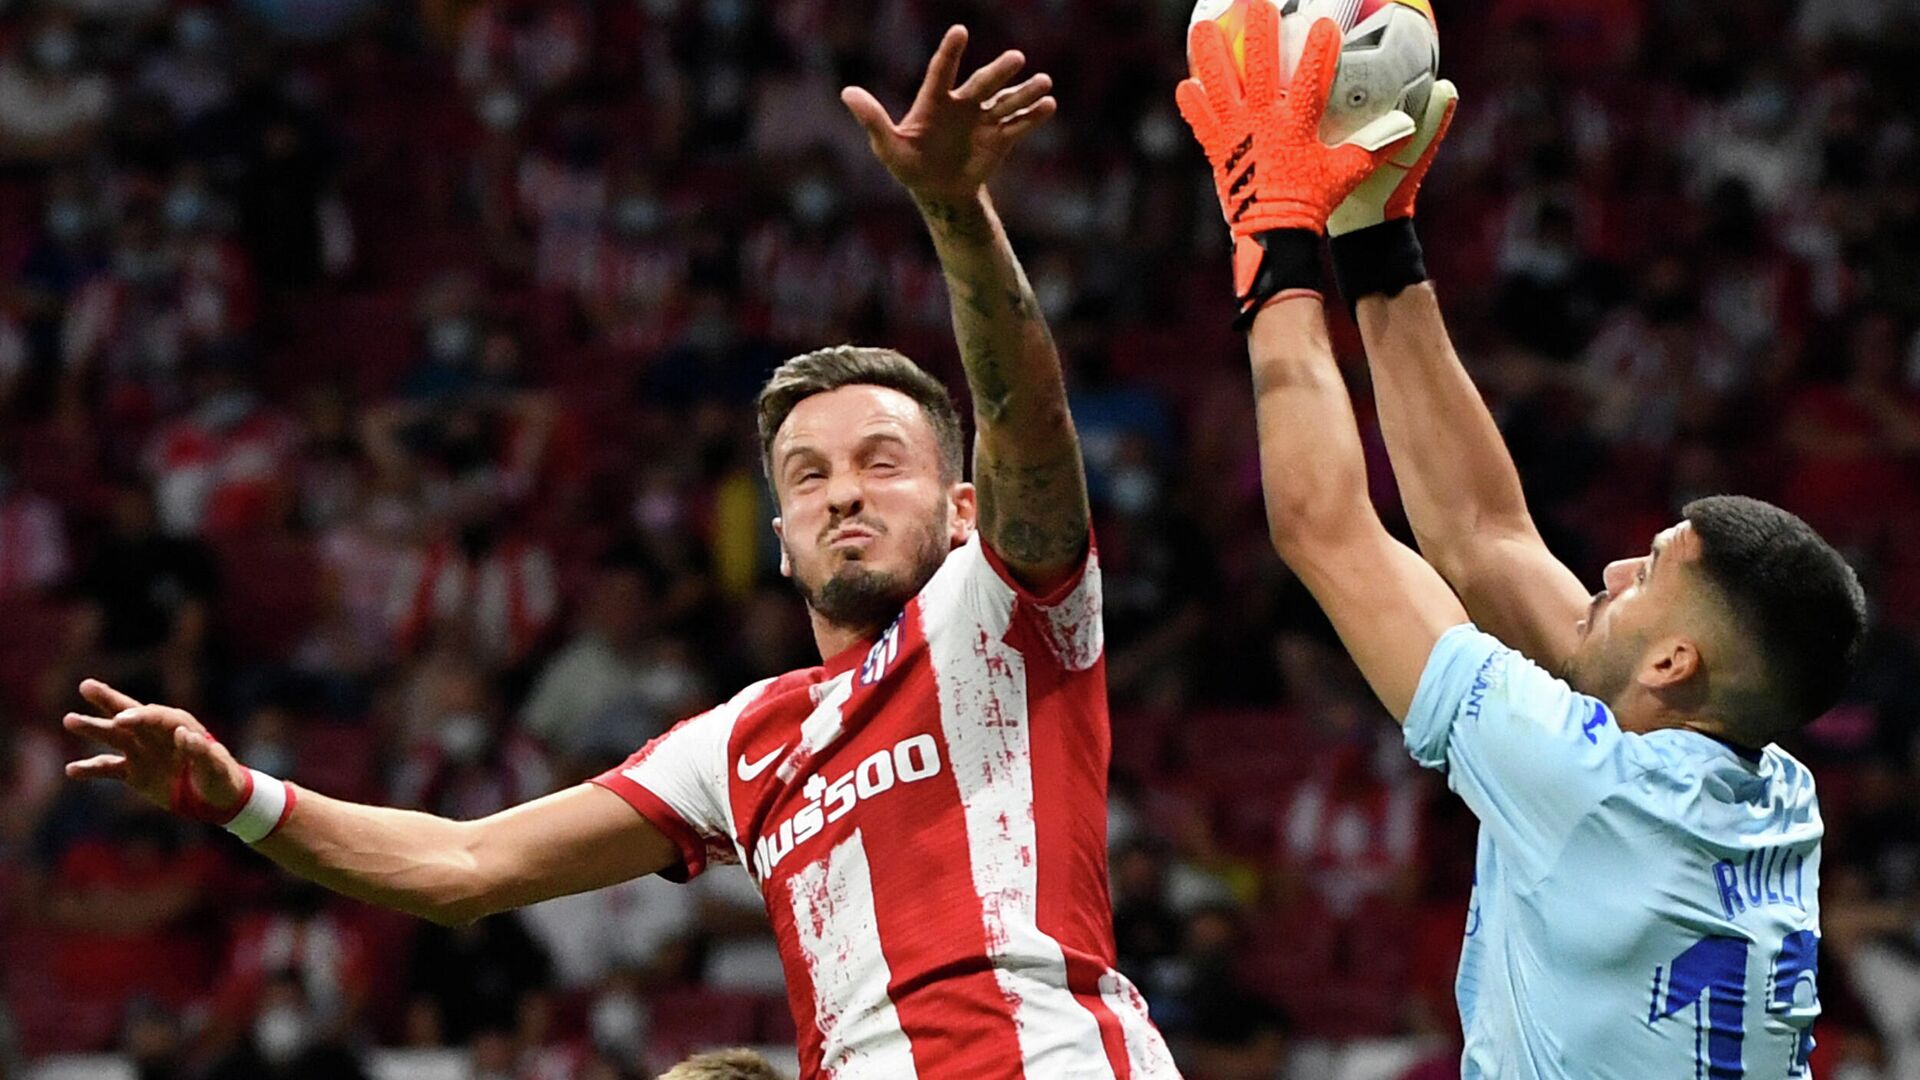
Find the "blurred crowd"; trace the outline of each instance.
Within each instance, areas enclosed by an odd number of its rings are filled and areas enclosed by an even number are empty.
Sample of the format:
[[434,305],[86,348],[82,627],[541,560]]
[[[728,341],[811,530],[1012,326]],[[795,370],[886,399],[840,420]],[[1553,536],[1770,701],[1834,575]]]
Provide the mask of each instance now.
[[[334,795],[477,817],[589,776],[752,679],[816,662],[802,608],[779,576],[748,406],[764,374],[790,353],[843,341],[897,346],[960,386],[941,275],[919,225],[836,100],[854,82],[901,106],[945,24],[970,24],[976,58],[1016,45],[1056,78],[1062,113],[1009,162],[998,199],[1067,361],[1104,557],[1114,734],[1111,867],[1120,953],[1192,1078],[1277,1078],[1310,1047],[1398,1039],[1414,1078],[1456,1076],[1451,981],[1470,886],[1473,820],[1435,777],[1419,775],[1302,589],[1267,550],[1242,349],[1231,331],[1224,237],[1205,169],[1174,111],[1186,0],[17,0],[0,8],[0,1078],[41,1054],[122,1050],[146,1077],[355,1077],[369,1047],[461,1050],[486,1080],[643,1077],[695,1045],[790,1040],[778,964],[751,884],[731,867],[684,888],[651,879],[446,931],[365,909],[283,878],[219,833],[178,823],[109,786],[64,784],[59,763],[82,752],[58,728],[83,674],[198,712],[244,762]],[[1906,0],[1501,0],[1441,7],[1444,70],[1463,88],[1461,117],[1422,199],[1425,244],[1462,350],[1504,425],[1549,540],[1583,574],[1644,547],[1693,495],[1732,490],[1775,499],[1807,517],[1854,558],[1876,603],[1877,628],[1849,699],[1792,747],[1817,768],[1827,820],[1818,1071],[1847,1080],[1920,1077],[1920,290],[1920,7]],[[1399,514],[1352,327],[1334,310],[1388,516]]]

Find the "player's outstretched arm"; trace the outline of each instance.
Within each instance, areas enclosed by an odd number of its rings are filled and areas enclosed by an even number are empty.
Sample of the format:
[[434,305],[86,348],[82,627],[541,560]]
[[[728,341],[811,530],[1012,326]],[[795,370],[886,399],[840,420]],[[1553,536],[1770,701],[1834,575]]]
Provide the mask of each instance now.
[[1407,515],[1423,553],[1455,589],[1478,624],[1552,670],[1559,670],[1577,643],[1576,625],[1589,599],[1578,578],[1547,549],[1528,510],[1517,470],[1489,411],[1454,350],[1426,272],[1412,220],[1419,189],[1451,122],[1459,97],[1451,82],[1437,83],[1416,137],[1375,171],[1333,214],[1328,226],[1343,291],[1353,301],[1370,365],[1380,422]]
[[1372,688],[1396,719],[1404,723],[1435,643],[1445,631],[1466,621],[1465,609],[1436,571],[1421,557],[1388,534],[1370,500],[1362,447],[1349,396],[1328,340],[1320,297],[1304,294],[1270,303],[1256,317],[1250,339],[1262,478],[1270,536],[1277,552],[1315,596]]
[[[423,813],[349,803],[301,790],[276,829],[255,844],[258,850],[290,872],[352,897],[448,925],[551,898],[596,889],[666,868],[678,857],[673,842],[609,791],[584,784],[474,822],[455,821]],[[80,692],[102,715],[67,714],[65,728],[106,745],[110,751],[66,766],[69,778],[119,780],[156,805],[203,820],[221,822],[239,811],[251,786],[249,773],[190,713],[164,706],[142,704],[99,681],[88,680]]]
[[1020,52],[1006,52],[956,85],[968,33],[956,26],[945,35],[912,107],[897,124],[867,90],[848,87],[843,102],[867,130],[874,153],[912,196],[930,231],[947,280],[956,335],[972,398],[976,422],[975,473],[983,538],[1027,586],[1044,592],[1074,573],[1087,551],[1090,519],[1083,462],[1069,411],[1059,357],[1037,303],[985,188],[1014,144],[1053,115],[1057,107],[1045,73],[1014,83],[1025,62]]

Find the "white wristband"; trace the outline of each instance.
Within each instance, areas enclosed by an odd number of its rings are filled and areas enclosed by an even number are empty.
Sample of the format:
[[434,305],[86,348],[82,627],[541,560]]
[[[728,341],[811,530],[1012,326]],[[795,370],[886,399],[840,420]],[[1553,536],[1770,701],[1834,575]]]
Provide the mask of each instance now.
[[282,822],[289,808],[290,794],[286,785],[280,780],[259,771],[249,769],[252,783],[249,797],[234,817],[223,827],[249,845],[257,843],[273,833]]

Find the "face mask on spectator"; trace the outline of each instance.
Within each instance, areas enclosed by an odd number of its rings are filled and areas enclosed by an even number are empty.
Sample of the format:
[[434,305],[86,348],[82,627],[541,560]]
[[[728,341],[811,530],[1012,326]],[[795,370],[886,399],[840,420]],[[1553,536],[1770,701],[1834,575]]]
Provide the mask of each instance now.
[[744,0],[709,0],[702,9],[707,21],[714,30],[724,32],[731,32],[740,28],[746,21],[748,10]]
[[524,109],[519,97],[511,89],[499,88],[488,92],[479,101],[478,114],[483,124],[496,131],[506,131],[517,127],[523,117]]
[[191,53],[209,53],[219,41],[219,24],[209,12],[199,7],[180,12],[174,23],[175,41],[180,48]]
[[164,214],[170,226],[177,230],[186,231],[197,228],[207,220],[210,202],[205,193],[194,187],[176,187],[167,197],[164,207]]
[[1037,275],[1034,286],[1037,301],[1047,319],[1054,322],[1064,321],[1070,314],[1078,298],[1075,287],[1067,275],[1044,270]]
[[251,413],[254,405],[253,394],[244,390],[227,390],[214,395],[201,404],[195,411],[195,416],[200,426],[216,431],[228,430],[240,423]]
[[589,1019],[591,1035],[596,1047],[629,1059],[636,1057],[644,1047],[647,1019],[643,1005],[632,993],[616,991],[601,995],[593,1004]]
[[478,714],[462,712],[447,716],[439,723],[438,738],[441,751],[452,764],[469,765],[479,761],[486,747],[488,739],[488,724]]
[[1182,130],[1178,122],[1164,110],[1153,110],[1143,118],[1136,132],[1136,143],[1143,156],[1152,161],[1166,161],[1177,155],[1182,144]]
[[33,55],[38,64],[47,72],[63,73],[71,69],[78,59],[78,42],[74,34],[65,30],[50,30],[38,35],[33,46]]
[[172,260],[165,250],[130,248],[117,251],[114,262],[116,273],[130,285],[147,287],[164,283],[173,270]]
[[830,221],[837,208],[837,198],[829,182],[817,177],[812,177],[799,181],[789,192],[789,204],[799,222],[810,227],[818,227]]
[[91,223],[92,215],[88,207],[78,200],[63,199],[50,204],[46,216],[46,228],[56,237],[63,240],[71,240],[83,234]]
[[691,322],[685,333],[685,341],[691,347],[710,351],[724,348],[732,343],[734,336],[732,321],[724,314],[710,313],[699,316]]
[[277,777],[290,776],[297,764],[291,748],[282,742],[267,740],[250,740],[242,744],[239,759],[247,762],[250,767]]
[[468,318],[455,316],[436,320],[430,328],[428,336],[428,349],[433,361],[445,366],[463,366],[472,359],[479,342],[478,330]]
[[1158,500],[1160,487],[1158,479],[1150,470],[1135,466],[1127,466],[1116,471],[1110,479],[1108,491],[1109,500],[1115,510],[1125,516],[1137,516],[1151,509]]
[[613,215],[613,227],[621,236],[632,237],[650,236],[657,233],[664,222],[664,213],[657,200],[642,196],[624,198],[616,205]]
[[310,1025],[303,1011],[291,1005],[276,1005],[263,1010],[255,1022],[253,1032],[256,1047],[269,1064],[280,1066],[292,1061],[307,1045],[310,1035]]

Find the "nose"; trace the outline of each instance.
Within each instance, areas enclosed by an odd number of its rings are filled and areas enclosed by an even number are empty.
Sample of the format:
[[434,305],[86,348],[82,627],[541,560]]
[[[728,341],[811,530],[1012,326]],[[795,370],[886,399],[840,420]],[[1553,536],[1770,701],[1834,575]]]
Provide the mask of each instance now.
[[826,491],[827,502],[830,513],[837,518],[844,518],[856,515],[863,509],[864,495],[857,470],[836,470],[828,481]]
[[1603,572],[1603,585],[1610,594],[1617,596],[1630,586],[1639,560],[1618,560],[1608,565]]

